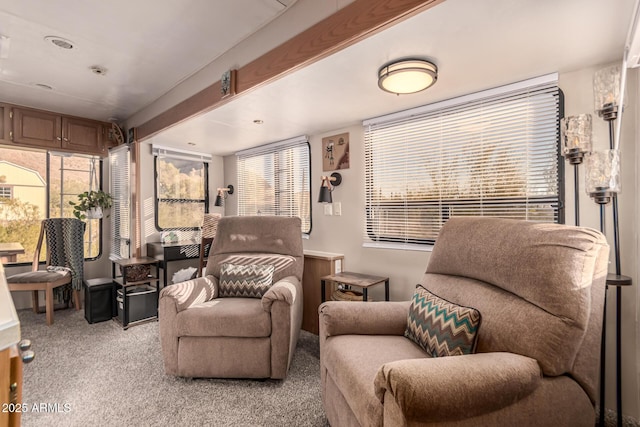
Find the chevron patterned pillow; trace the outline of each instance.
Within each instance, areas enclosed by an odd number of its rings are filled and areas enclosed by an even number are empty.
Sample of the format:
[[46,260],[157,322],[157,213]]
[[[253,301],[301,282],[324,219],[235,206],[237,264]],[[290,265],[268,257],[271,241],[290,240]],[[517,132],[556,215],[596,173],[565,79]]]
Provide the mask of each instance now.
[[222,263],[220,270],[219,297],[238,297],[261,298],[268,291],[272,284],[272,279],[275,268],[274,265],[255,264],[251,265],[238,265],[227,263]]
[[477,341],[477,334],[481,320],[480,312],[473,308],[461,306],[445,300],[430,292],[421,285],[417,285],[409,311],[405,336],[416,343],[433,357],[438,357],[469,354],[474,353]]

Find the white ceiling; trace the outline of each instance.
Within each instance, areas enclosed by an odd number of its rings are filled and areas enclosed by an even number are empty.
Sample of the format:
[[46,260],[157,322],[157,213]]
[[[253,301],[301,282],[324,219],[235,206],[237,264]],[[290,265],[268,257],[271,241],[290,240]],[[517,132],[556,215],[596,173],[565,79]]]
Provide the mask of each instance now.
[[[30,106],[83,117],[105,120],[112,118],[124,120],[152,102],[198,70],[272,20],[296,0],[161,0],[111,0],[107,1],[87,0],[0,0],[0,35],[8,37],[7,58],[0,58],[0,101]],[[43,39],[52,35],[71,40],[74,46],[73,50],[64,50]],[[106,75],[94,75],[89,68],[96,65],[106,68]],[[52,91],[39,88],[35,84],[51,85]]]
[[[243,95],[219,108],[165,131],[152,140],[158,143],[195,151],[224,155],[249,147],[301,135],[329,132],[365,119],[553,72],[566,72],[621,59],[623,47],[635,0],[447,0],[441,4],[355,45],[268,85]],[[105,120],[109,117],[126,118],[151,102],[276,16],[283,7],[275,0],[240,0],[215,2],[217,8],[226,8],[223,22],[213,22],[217,16],[206,1],[163,2],[114,0],[108,2],[61,0],[54,2],[31,0],[12,1],[0,0],[0,34],[11,36],[10,57],[0,60],[0,100]],[[407,56],[430,58],[439,68],[438,82],[427,91],[412,95],[397,96],[378,90],[375,73],[384,62]],[[79,50],[69,60],[61,59],[62,53],[41,40],[51,33],[75,40]],[[110,69],[106,76],[94,76],[87,68],[95,63]],[[48,92],[30,86],[32,82],[49,84],[56,89]],[[253,124],[254,119],[264,120],[262,125]],[[211,40],[224,40],[220,45]]]

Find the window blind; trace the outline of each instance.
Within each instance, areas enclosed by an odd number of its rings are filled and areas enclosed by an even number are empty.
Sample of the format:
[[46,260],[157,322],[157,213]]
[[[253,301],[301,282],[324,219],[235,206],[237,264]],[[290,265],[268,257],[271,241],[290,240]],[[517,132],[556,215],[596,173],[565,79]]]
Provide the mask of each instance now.
[[110,191],[113,203],[111,210],[111,225],[112,229],[110,245],[110,254],[109,258],[112,260],[130,257],[131,232],[130,227],[131,212],[130,207],[131,194],[130,181],[130,147],[127,145],[121,145],[109,150],[110,180]]
[[238,180],[238,215],[272,215],[294,217],[300,217],[302,221],[302,233],[309,233],[311,229],[310,170],[310,148],[306,135],[236,153],[238,162],[237,176]]
[[562,218],[559,179],[560,175],[559,122],[562,113],[556,74],[447,101],[365,121],[365,215],[364,246],[387,246],[416,249],[433,244],[442,225],[452,216],[492,216],[544,222],[559,222]]

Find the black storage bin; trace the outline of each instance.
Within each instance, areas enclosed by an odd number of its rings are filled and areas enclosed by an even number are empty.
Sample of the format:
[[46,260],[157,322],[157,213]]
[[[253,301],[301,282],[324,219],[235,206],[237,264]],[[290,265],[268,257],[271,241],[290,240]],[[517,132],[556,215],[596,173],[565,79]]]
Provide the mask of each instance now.
[[[143,285],[127,288],[127,295],[128,323],[134,322],[157,316],[158,303],[157,299],[156,288],[148,285]],[[117,311],[120,321],[124,323],[123,310],[123,293],[122,288],[117,290]]]
[[109,320],[116,315],[115,296],[115,288],[112,278],[97,278],[86,280],[84,284],[85,318],[90,324]]

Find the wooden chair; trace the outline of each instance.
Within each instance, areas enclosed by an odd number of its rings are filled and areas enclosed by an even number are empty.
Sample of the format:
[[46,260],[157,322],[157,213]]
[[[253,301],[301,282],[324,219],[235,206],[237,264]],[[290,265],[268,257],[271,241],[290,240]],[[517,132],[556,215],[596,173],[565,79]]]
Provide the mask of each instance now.
[[[6,277],[10,291],[32,291],[33,312],[40,313],[38,291],[45,291],[45,308],[47,325],[53,324],[54,301],[54,289],[62,286],[71,284],[73,289],[73,299],[76,310],[81,310],[80,291],[83,278],[84,246],[83,238],[85,223],[75,218],[53,218],[42,221],[41,227],[32,265],[32,271]],[[58,271],[38,270],[40,256],[45,235],[46,235],[46,267],[57,267]]]
[[204,270],[206,267],[210,249],[217,231],[218,223],[222,215],[220,214],[210,213],[204,215],[202,230],[202,235],[199,254],[199,265],[196,277],[202,277]]

